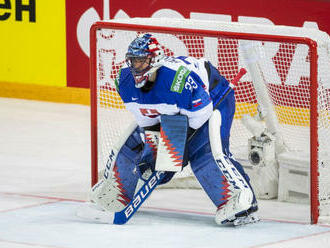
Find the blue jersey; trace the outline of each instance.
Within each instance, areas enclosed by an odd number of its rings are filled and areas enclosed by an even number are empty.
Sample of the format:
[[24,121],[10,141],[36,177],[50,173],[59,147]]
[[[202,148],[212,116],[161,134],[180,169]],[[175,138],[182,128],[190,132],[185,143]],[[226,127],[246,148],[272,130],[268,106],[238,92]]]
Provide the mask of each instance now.
[[151,126],[160,123],[160,115],[171,115],[182,114],[188,117],[190,127],[196,129],[202,126],[211,116],[213,109],[212,99],[209,92],[210,85],[208,72],[205,67],[205,60],[191,57],[166,57],[163,65],[158,69],[156,79],[153,87],[147,92],[143,92],[140,88],[136,88],[134,79],[129,68],[125,67],[120,70],[116,80],[117,89],[127,109],[134,114],[137,124],[142,127]]

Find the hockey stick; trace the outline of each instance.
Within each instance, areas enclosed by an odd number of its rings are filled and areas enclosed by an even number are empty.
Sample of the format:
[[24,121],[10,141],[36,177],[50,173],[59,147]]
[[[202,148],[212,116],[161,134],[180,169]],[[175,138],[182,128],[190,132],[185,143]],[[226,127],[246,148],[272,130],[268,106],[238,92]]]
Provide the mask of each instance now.
[[241,68],[237,75],[235,77],[229,84],[225,92],[219,96],[216,96],[216,97],[213,104],[214,105],[213,109],[216,109],[222,102],[231,91],[237,86],[238,82],[246,73],[247,72],[245,68]]
[[[148,179],[136,193],[131,201],[123,210],[119,212],[115,212],[114,215],[113,224],[125,224],[134,214],[148,197],[157,186],[163,179],[165,175],[165,171],[154,171]],[[216,109],[227,96],[234,88],[237,84],[240,79],[245,75],[246,71],[244,68],[241,68],[239,72],[236,76],[230,83],[225,91],[221,94],[215,97],[214,104],[213,102],[214,108],[212,109]],[[189,137],[188,142],[190,141],[197,131],[197,130]]]
[[[213,102],[213,110],[215,110],[223,101],[233,89],[237,86],[238,82],[246,73],[247,72],[245,68],[241,68],[237,75],[234,78],[229,84],[225,91],[221,94],[216,96]],[[197,129],[189,136],[188,141],[189,142],[194,136],[197,132],[198,129]]]
[[144,184],[136,193],[131,201],[123,210],[119,212],[115,212],[113,222],[113,224],[125,224],[134,214],[157,186],[163,179],[165,175],[165,172],[159,171],[154,171],[148,179]]

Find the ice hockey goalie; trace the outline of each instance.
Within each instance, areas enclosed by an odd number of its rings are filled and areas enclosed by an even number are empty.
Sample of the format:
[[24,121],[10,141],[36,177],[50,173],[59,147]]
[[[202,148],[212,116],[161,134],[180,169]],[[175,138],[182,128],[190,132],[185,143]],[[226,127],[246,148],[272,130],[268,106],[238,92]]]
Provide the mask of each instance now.
[[[137,189],[150,175],[154,170],[166,172],[162,183],[168,182],[176,172],[189,163],[194,174],[204,190],[217,208],[215,218],[216,223],[220,225],[230,223],[237,225],[255,222],[259,219],[254,215],[258,208],[256,199],[248,177],[243,168],[233,157],[229,150],[229,139],[231,126],[235,110],[235,96],[233,90],[221,100],[221,104],[215,105],[219,100],[219,96],[228,89],[229,83],[208,60],[189,57],[166,57],[156,38],[149,34],[143,34],[132,41],[128,48],[126,56],[126,65],[119,72],[115,82],[118,92],[127,108],[135,117],[137,125],[132,125],[120,139],[110,153],[103,179],[93,187],[91,201],[106,214],[121,211],[132,200]],[[172,138],[165,137],[163,130],[174,125],[181,126],[187,125],[183,129],[178,128],[178,136],[186,129],[185,141],[174,141],[184,144],[180,151],[176,153],[172,150],[172,154],[182,154],[174,160],[166,159],[168,148]],[[176,120],[176,116],[183,116],[187,118],[186,125]],[[171,117],[164,120],[164,116]]]

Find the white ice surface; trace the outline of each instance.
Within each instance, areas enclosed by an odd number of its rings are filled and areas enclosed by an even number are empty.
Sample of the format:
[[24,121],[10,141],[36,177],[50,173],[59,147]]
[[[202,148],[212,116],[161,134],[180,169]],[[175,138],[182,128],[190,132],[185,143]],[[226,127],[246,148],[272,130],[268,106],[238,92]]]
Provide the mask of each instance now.
[[207,247],[254,248],[260,247],[271,248],[317,248],[330,247],[330,226],[312,225],[307,224],[309,217],[309,205],[281,203],[274,201],[260,201],[260,209],[259,213],[263,220],[259,223],[238,228],[216,226],[213,219],[215,209],[205,193],[199,190],[156,190],[144,206],[126,225],[118,226],[91,223],[78,219],[74,211],[86,201],[90,184],[90,136],[89,107],[79,105],[61,104],[13,99],[0,98],[0,248],[26,248],[33,247],[40,248],[51,247],[55,248],[114,247],[181,247]]

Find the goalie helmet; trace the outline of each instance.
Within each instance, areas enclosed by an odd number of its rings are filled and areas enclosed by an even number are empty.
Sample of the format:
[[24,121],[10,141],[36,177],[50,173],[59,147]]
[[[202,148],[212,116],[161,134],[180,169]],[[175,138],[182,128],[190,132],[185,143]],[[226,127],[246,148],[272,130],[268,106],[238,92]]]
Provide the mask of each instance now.
[[135,80],[135,87],[139,88],[143,87],[148,80],[149,76],[157,70],[162,65],[162,61],[164,57],[164,52],[155,37],[150,34],[145,34],[138,37],[133,40],[129,46],[126,55],[126,62],[130,69],[132,73]]

